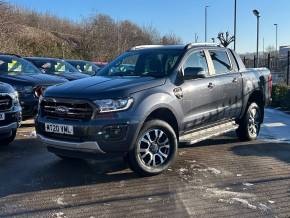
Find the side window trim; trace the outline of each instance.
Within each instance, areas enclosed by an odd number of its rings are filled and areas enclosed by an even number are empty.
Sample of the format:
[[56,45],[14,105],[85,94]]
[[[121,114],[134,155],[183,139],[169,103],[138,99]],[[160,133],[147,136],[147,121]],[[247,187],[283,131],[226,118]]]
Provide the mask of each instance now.
[[208,65],[209,71],[209,76],[213,76],[216,75],[215,69],[213,63],[213,61],[212,60],[208,49],[206,49],[204,50]]
[[207,54],[205,49],[199,49],[201,50],[196,50],[190,51],[186,54],[181,64],[181,68],[179,68],[183,70],[181,71],[184,72],[184,66],[187,61],[191,55],[195,53],[202,52],[205,54],[205,59],[208,69],[207,75],[208,74],[210,77],[211,75],[210,70],[210,66],[208,60]]

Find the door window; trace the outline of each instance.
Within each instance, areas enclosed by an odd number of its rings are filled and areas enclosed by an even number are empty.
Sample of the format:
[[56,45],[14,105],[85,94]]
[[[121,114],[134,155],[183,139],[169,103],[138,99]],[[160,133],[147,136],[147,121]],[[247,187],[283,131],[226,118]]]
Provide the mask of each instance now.
[[189,55],[189,56],[183,66],[183,69],[185,69],[189,67],[200,67],[204,69],[204,71],[208,73],[208,66],[207,61],[205,55],[206,54],[202,51],[198,52],[195,52]]
[[221,50],[210,50],[210,55],[215,69],[215,73],[218,75],[230,72],[232,69],[230,61],[228,56],[226,52],[227,51]]

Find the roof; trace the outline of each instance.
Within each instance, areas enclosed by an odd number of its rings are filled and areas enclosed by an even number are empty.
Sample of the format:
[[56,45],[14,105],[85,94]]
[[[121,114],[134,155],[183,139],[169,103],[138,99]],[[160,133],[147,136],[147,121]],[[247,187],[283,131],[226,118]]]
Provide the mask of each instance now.
[[24,57],[25,59],[32,60],[42,60],[46,61],[47,60],[52,60],[65,61],[59,58],[55,58],[45,57]]
[[190,44],[176,45],[144,45],[136,46],[130,49],[131,51],[138,50],[150,49],[151,50],[153,49],[164,50],[162,49],[167,50],[187,50],[196,47],[211,47],[217,48],[215,47],[220,47],[220,45],[216,43],[188,43]]

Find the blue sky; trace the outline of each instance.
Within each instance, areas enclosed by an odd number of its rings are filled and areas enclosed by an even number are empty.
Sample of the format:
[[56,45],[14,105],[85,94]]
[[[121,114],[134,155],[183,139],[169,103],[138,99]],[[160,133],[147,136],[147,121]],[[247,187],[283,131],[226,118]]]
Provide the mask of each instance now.
[[[116,20],[122,20],[127,19],[132,21],[141,25],[151,25],[158,29],[162,34],[172,32],[181,37],[184,43],[194,41],[194,34],[197,33],[200,41],[204,41],[204,6],[209,4],[208,15],[208,38],[216,37],[218,32],[224,31],[229,31],[233,34],[233,12],[234,0],[45,0],[9,0],[8,2],[41,12],[46,12],[75,21],[79,21],[96,13],[103,13],[111,16]],[[252,9],[259,9],[261,13],[261,51],[263,46],[262,42],[264,37],[265,43],[265,48],[270,45],[275,45],[275,30],[274,23],[279,23],[279,33],[278,37],[279,45],[290,45],[290,0],[238,0],[238,11],[237,48],[238,52],[251,52],[255,50],[256,44],[256,19],[252,13]]]

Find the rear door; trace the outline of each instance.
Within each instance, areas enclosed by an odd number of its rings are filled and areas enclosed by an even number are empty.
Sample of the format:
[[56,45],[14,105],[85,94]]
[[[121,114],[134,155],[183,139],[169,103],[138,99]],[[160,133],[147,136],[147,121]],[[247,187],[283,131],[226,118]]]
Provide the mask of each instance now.
[[216,120],[219,121],[227,119],[236,118],[239,114],[240,110],[242,106],[242,89],[243,83],[242,76],[238,69],[237,64],[231,52],[226,49],[222,48],[217,48],[215,49],[210,49],[208,50],[212,64],[214,68],[214,83],[216,95],[216,103],[217,107],[216,114]]

